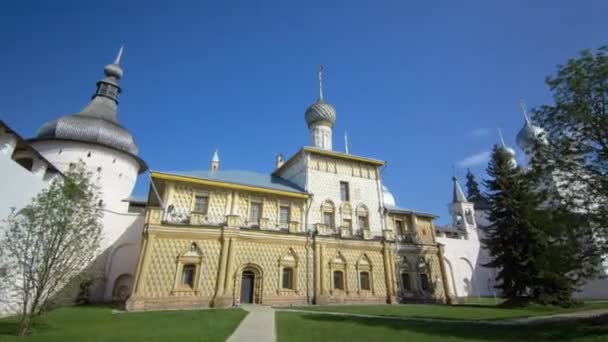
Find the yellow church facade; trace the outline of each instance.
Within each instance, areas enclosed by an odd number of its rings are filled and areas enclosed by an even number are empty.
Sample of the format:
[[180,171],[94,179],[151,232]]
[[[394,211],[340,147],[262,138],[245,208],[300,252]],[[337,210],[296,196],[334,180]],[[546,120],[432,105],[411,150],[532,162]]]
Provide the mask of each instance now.
[[140,254],[131,294],[126,304],[127,310],[209,307],[226,307],[247,303],[270,305],[349,303],[395,303],[411,301],[444,301],[446,281],[441,249],[435,240],[434,215],[398,207],[381,179],[385,161],[350,154],[346,141],[344,153],[332,149],[332,132],[336,117],[335,108],[323,99],[321,71],[319,71],[320,91],[318,100],[306,109],[305,118],[309,131],[310,145],[303,147],[287,160],[277,155],[274,171],[269,174],[221,169],[218,151],[213,155],[209,171],[177,172],[152,172]]
[[[233,174],[239,181],[227,181],[228,176],[218,177],[223,171],[216,170],[200,174],[183,174],[152,172],[151,185],[140,256],[131,297],[127,302],[127,310],[209,307],[225,307],[246,303],[271,305],[347,303],[396,303],[400,300],[423,299],[422,291],[433,293],[425,298],[442,302],[441,273],[438,247],[434,241],[433,216],[411,212],[391,210],[382,215],[388,226],[376,237],[368,224],[375,213],[347,201],[337,206],[324,201],[313,208],[314,194],[293,189],[257,185],[251,174]],[[311,169],[319,169],[319,161],[334,160],[352,173],[352,167],[373,170],[372,174],[364,173],[373,182],[379,173],[378,163],[365,163],[366,159],[339,153],[306,148],[292,159],[303,156],[310,160]],[[320,222],[308,223],[309,217],[323,217]],[[352,225],[353,218],[361,224],[358,232]],[[335,175],[340,170],[334,169],[330,173]]]

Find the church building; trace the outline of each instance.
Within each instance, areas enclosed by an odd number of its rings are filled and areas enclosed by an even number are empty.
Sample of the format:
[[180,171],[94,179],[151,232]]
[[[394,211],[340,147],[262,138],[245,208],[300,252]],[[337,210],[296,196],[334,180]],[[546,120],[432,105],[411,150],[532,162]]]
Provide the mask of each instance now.
[[222,170],[218,153],[214,154],[208,171],[175,172],[152,171],[140,253],[132,293],[127,302],[127,310],[143,310],[155,308],[223,307],[246,303],[274,305],[317,303],[393,303],[410,300],[444,301],[444,282],[439,248],[435,241],[434,216],[397,207],[391,194],[383,185],[380,171],[385,161],[332,150],[332,131],[336,118],[336,109],[324,100],[321,69],[319,73],[320,96],[305,112],[305,120],[309,130],[310,146],[304,146],[290,158],[277,157],[275,170],[268,174],[236,170]]

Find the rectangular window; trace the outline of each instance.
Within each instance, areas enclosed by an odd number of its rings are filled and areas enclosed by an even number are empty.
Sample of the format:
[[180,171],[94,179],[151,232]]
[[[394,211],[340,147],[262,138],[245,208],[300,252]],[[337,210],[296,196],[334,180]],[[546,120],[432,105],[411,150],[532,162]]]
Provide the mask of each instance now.
[[290,210],[289,206],[281,206],[279,210],[280,217],[279,218],[279,222],[281,226],[285,227],[288,225],[289,219]]
[[368,228],[368,223],[367,216],[365,215],[360,215],[362,216],[358,216],[358,219],[359,229],[363,229]]
[[185,265],[183,266],[182,279],[182,285],[191,287],[192,288],[194,284],[195,265],[192,265],[188,264],[190,265]]
[[341,181],[340,184],[340,189],[341,201],[350,201],[349,186],[348,182]]
[[336,289],[343,290],[344,288],[343,276],[343,272],[341,271],[334,271],[333,274],[333,288]]
[[402,273],[401,275],[402,285],[404,290],[407,291],[411,291],[411,288],[410,277],[408,273]]
[[249,221],[253,223],[259,223],[261,216],[262,208],[262,204],[258,202],[251,202],[250,205]]
[[291,268],[283,268],[282,281],[282,288],[285,289],[293,289],[293,269]]
[[426,291],[430,290],[430,286],[427,274],[420,274],[421,289],[425,291]]
[[324,223],[328,229],[334,229],[334,217],[333,213],[327,212],[326,211],[323,215]]
[[360,275],[360,284],[361,290],[370,290],[370,284],[369,273],[367,272],[361,272]]
[[194,212],[198,212],[206,215],[208,210],[208,206],[209,198],[208,196],[195,196]]
[[396,220],[395,223],[395,233],[396,233],[400,234],[405,235],[405,232],[403,228],[403,222],[400,220]]

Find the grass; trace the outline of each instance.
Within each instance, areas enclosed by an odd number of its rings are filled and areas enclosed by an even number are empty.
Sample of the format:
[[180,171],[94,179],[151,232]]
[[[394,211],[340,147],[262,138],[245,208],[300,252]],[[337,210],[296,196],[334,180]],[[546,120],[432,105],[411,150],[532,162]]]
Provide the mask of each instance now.
[[401,316],[423,318],[434,318],[460,320],[494,320],[556,314],[561,313],[584,311],[598,309],[608,309],[608,303],[604,302],[590,302],[583,305],[569,308],[565,308],[548,306],[532,305],[520,308],[505,308],[493,305],[485,305],[479,304],[447,306],[441,305],[419,304],[383,305],[341,305],[319,306],[294,307],[294,309],[328,312],[337,312],[385,316]]
[[423,341],[522,341],[570,341],[583,342],[608,340],[608,321],[607,317],[586,320],[552,323],[534,324],[516,327],[492,325],[485,323],[441,322],[400,321],[384,319],[376,319],[289,312],[277,312],[276,317],[278,342],[317,341]]
[[36,322],[32,334],[24,338],[15,336],[16,322],[14,318],[0,319],[0,341],[60,341],[64,342],[75,341],[191,341],[225,341],[236,328],[242,319],[246,316],[246,312],[240,309],[153,312],[139,313],[112,314],[110,307],[71,307],[54,310],[44,315]]

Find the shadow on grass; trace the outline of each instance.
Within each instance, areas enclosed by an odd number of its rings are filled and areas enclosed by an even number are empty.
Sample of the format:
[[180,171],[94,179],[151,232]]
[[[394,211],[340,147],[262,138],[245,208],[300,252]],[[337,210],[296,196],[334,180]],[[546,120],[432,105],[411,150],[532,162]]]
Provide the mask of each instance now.
[[449,338],[461,338],[484,341],[506,341],[523,340],[546,341],[565,341],[575,339],[591,337],[608,337],[608,325],[602,323],[608,321],[608,315],[597,318],[584,319],[566,322],[542,323],[514,326],[504,326],[480,323],[450,322],[425,322],[403,321],[375,318],[366,318],[313,314],[302,314],[302,319],[318,322],[344,323],[372,327],[383,327],[406,332],[406,331]]
[[17,323],[13,321],[0,321],[0,337],[4,335],[15,336],[17,335],[18,327],[18,323]]

